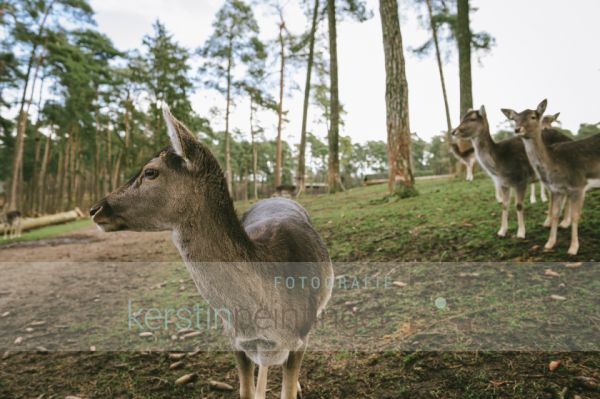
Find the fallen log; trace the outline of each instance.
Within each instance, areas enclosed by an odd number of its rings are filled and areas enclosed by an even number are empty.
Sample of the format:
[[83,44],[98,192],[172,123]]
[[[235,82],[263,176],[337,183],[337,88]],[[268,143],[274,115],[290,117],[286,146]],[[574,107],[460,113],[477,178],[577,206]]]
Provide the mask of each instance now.
[[[23,218],[21,221],[21,226],[23,231],[35,229],[52,225],[65,223],[77,220],[85,216],[82,211],[77,208],[73,210],[34,218]],[[2,234],[4,230],[4,224],[0,224],[0,234]]]

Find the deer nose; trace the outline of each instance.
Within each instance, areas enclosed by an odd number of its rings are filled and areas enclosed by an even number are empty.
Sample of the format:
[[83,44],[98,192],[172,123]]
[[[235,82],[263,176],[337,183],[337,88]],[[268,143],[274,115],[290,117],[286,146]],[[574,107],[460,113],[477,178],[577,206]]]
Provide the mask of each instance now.
[[99,212],[98,211],[102,208],[102,206],[101,204],[97,204],[93,206],[90,209],[89,213],[91,217],[92,217]]
[[516,127],[515,129],[515,133],[521,133],[521,129],[522,131],[521,127]]
[[458,128],[456,128],[452,130],[451,133],[452,136],[456,136]]

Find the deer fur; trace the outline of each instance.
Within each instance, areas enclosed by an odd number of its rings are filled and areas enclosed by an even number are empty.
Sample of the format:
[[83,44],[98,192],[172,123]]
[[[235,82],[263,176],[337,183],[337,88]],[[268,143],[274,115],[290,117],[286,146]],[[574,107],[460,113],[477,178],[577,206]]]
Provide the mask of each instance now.
[[541,121],[547,105],[547,100],[543,100],[535,110],[528,109],[519,113],[510,109],[501,110],[505,115],[516,123],[516,133],[524,143],[527,155],[536,172],[551,192],[552,201],[551,224],[550,236],[545,246],[546,251],[553,249],[556,243],[559,212],[564,198],[568,198],[571,210],[571,243],[568,251],[568,255],[576,255],[579,249],[578,227],[586,191],[592,188],[600,187],[600,134],[576,141],[567,141],[548,145],[544,142],[543,133],[550,129],[542,129]]
[[[171,143],[144,166],[137,176],[92,207],[90,213],[95,223],[104,231],[130,230],[141,231],[171,230],[173,240],[198,290],[214,309],[241,310],[240,314],[253,315],[262,310],[273,312],[292,311],[296,315],[280,323],[237,322],[233,325],[226,323],[236,358],[240,384],[240,396],[245,399],[265,398],[268,366],[283,365],[282,399],[295,399],[299,391],[299,372],[309,333],[330,297],[333,269],[326,248],[303,207],[290,199],[272,198],[259,201],[248,209],[240,220],[236,215],[223,173],[217,161],[207,148],[196,140],[186,127],[172,116],[166,107],[163,111]],[[319,287],[308,286],[291,289],[276,283],[277,278],[318,279]],[[258,383],[254,385],[254,364],[259,365]]]
[[451,143],[450,147],[450,151],[453,156],[460,162],[465,165],[467,173],[466,174],[466,181],[472,181],[474,177],[473,174],[473,166],[476,161],[474,148],[472,146],[464,151],[461,151],[459,146],[455,143]]
[[468,139],[472,141],[476,157],[479,163],[492,179],[502,205],[501,227],[497,234],[501,237],[506,236],[508,229],[508,211],[510,199],[510,189],[514,188],[516,195],[516,204],[518,220],[517,238],[525,238],[526,232],[524,217],[523,199],[528,185],[535,180],[535,174],[529,163],[522,143],[516,137],[497,142],[492,139],[485,109],[483,105],[479,110],[469,110],[464,116],[459,126],[451,134],[461,139]]

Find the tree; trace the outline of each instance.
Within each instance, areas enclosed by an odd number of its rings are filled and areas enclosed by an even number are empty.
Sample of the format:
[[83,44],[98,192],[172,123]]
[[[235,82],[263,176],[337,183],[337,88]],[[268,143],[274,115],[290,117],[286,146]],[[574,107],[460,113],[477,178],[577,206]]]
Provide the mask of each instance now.
[[409,125],[408,88],[405,71],[405,66],[397,0],[380,0],[380,11],[382,26],[386,76],[386,115],[387,125],[389,177],[388,188],[390,192],[408,192],[413,191],[414,181],[411,162],[411,134]]
[[179,45],[167,31],[165,26],[157,19],[153,26],[154,33],[144,37],[143,42],[146,52],[144,58],[146,59],[145,70],[146,86],[150,95],[150,114],[154,135],[154,147],[156,151],[169,143],[161,111],[161,103],[168,103],[172,112],[177,115],[179,119],[194,131],[196,127],[193,122],[194,116],[189,97],[193,85],[188,73],[190,68],[188,64],[189,54],[187,50]]
[[330,93],[331,117],[328,135],[329,150],[328,155],[328,185],[330,193],[335,193],[341,189],[341,183],[339,165],[339,102],[338,79],[337,52],[337,41],[336,18],[335,0],[328,0],[327,9],[329,33],[330,67]]
[[589,137],[595,135],[600,134],[600,123],[593,124],[583,123],[581,123],[577,133],[577,139],[581,139]]
[[471,67],[471,34],[469,18],[470,9],[469,4],[469,0],[457,0],[456,36],[457,40],[459,61],[460,99],[460,110],[461,118],[468,110],[473,108],[472,82]]
[[[27,102],[27,95],[31,79],[31,88],[32,97],[38,76],[37,72],[41,58],[37,53],[38,47],[44,43],[44,34],[49,18],[54,17],[58,19],[63,18],[70,18],[83,22],[90,22],[92,10],[86,0],[44,0],[35,2],[23,2],[20,9],[14,11],[20,20],[16,23],[16,36],[20,38],[21,43],[30,47],[30,52],[26,66],[17,123],[17,133],[14,150],[11,184],[8,209],[16,209],[19,200],[18,195],[21,178],[25,134],[31,101]],[[37,27],[37,31],[29,31],[29,27]],[[35,67],[35,72],[32,79],[31,72]]]
[[[232,178],[229,123],[232,101],[232,91],[234,80],[233,72],[235,66],[252,46],[250,45],[253,38],[257,36],[259,29],[254,17],[252,9],[241,0],[227,0],[218,12],[213,23],[213,32],[199,52],[206,60],[200,72],[213,75],[204,84],[215,89],[226,96],[225,117],[224,147],[225,171],[229,191],[232,193]],[[223,87],[223,80],[226,85]]]
[[318,22],[319,8],[319,0],[315,0],[313,9],[311,26],[309,36],[309,51],[307,59],[307,64],[303,107],[301,131],[299,148],[297,176],[298,186],[298,194],[299,196],[304,189],[305,185],[305,162],[307,125],[308,115],[308,107],[310,99],[311,77],[314,60],[314,49]]

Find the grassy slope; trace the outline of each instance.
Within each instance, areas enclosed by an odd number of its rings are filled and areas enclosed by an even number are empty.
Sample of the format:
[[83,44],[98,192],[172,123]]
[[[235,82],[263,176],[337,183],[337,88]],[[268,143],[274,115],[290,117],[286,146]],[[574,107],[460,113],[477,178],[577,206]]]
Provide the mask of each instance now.
[[88,219],[82,219],[77,221],[61,224],[48,226],[33,230],[24,232],[22,234],[20,238],[6,239],[0,238],[0,245],[14,242],[25,241],[38,240],[55,237],[55,236],[75,231],[92,225],[92,222]]
[[[461,181],[419,181],[419,197],[384,203],[385,187],[379,186],[357,189],[331,196],[307,197],[301,199],[326,242],[334,261],[505,261],[516,260],[539,261],[567,261],[568,232],[560,232],[558,249],[550,254],[539,250],[547,237],[547,230],[541,227],[545,205],[526,206],[527,240],[517,240],[514,208],[511,213],[510,237],[501,240],[495,236],[499,223],[499,205],[495,204],[492,186],[488,179],[481,178],[472,183]],[[403,352],[391,350],[377,353],[351,352],[311,352],[307,354],[302,377],[307,398],[554,398],[566,386],[568,399],[576,392],[584,398],[592,398],[594,394],[576,385],[574,377],[582,375],[600,377],[600,357],[597,353],[465,352]],[[37,362],[44,365],[45,375],[38,377],[44,392],[60,394],[77,393],[89,397],[177,397],[234,398],[237,394],[208,391],[206,380],[217,379],[236,385],[236,376],[231,355],[205,352],[186,360],[184,370],[170,371],[167,356],[159,353],[101,352],[93,354],[61,354],[15,357],[13,361],[21,362],[21,371],[12,382],[0,379],[0,395],[26,383]],[[417,320],[412,327],[419,334],[419,320],[430,320],[429,308],[419,301],[441,293],[450,298],[460,292],[460,300],[443,318],[459,317],[463,310],[487,309],[491,302],[516,294],[531,302],[531,308],[517,320],[507,307],[503,307],[494,315],[498,321],[509,321],[518,329],[530,319],[549,317],[535,312],[548,310],[535,300],[555,292],[558,282],[524,271],[514,270],[509,284],[494,275],[475,281],[458,279],[454,270],[440,265],[439,269],[415,267],[411,272],[413,284],[394,302],[384,297],[381,304],[371,298],[368,291],[352,294],[338,292],[332,299],[330,308],[343,308],[345,300],[359,300],[367,312],[382,308],[392,316],[413,307],[408,319]],[[600,191],[589,195],[580,232],[581,250],[578,260],[590,261],[599,259]],[[143,294],[148,304],[177,305],[199,300],[192,289],[181,292],[177,281],[182,278],[189,280],[183,267],[175,266],[164,273],[172,284]],[[565,302],[560,311],[577,315],[580,304],[593,313],[594,293],[599,291],[598,282],[587,274],[568,273],[561,270],[568,285],[565,295],[574,295],[573,288],[586,286],[577,292],[577,299]],[[200,375],[200,382],[190,387],[173,386],[173,381],[181,374],[194,371]],[[101,332],[106,337],[111,334],[121,334],[123,315],[117,313],[114,326]],[[404,328],[399,318],[389,331],[381,331],[400,339]],[[557,357],[564,363],[555,373],[548,372],[547,363]],[[274,370],[270,375],[270,386],[277,392],[279,373]],[[429,275],[434,269],[438,274],[434,280]],[[565,319],[555,318],[552,323],[562,323]],[[438,332],[449,333],[439,326]]]

